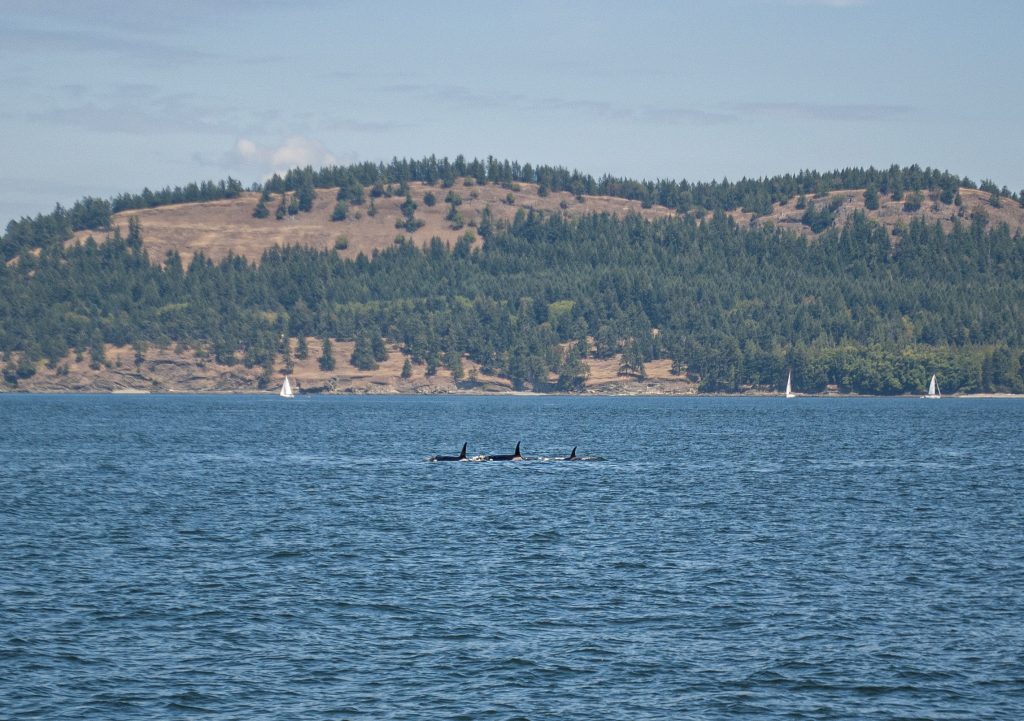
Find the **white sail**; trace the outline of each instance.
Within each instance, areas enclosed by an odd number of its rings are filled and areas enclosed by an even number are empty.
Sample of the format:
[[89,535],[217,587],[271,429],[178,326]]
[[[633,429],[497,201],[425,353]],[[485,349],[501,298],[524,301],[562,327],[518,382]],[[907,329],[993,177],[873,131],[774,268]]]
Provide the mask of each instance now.
[[792,390],[792,372],[790,371],[788,376],[786,389],[785,394],[785,398],[794,398],[795,396]]
[[936,399],[941,397],[941,394],[938,388],[936,376],[934,373],[931,378],[926,398],[934,398]]
[[286,375],[279,395],[284,398],[293,398],[295,397],[290,384],[289,378]]

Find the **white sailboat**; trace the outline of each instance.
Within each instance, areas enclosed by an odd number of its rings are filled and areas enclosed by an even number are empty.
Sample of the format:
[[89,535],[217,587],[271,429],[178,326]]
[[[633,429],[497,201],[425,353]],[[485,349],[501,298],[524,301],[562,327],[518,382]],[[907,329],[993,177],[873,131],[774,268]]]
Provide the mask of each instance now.
[[296,396],[292,390],[290,382],[288,376],[285,376],[279,395],[284,398],[293,398]]
[[941,398],[941,393],[938,387],[935,374],[933,374],[931,378],[927,394],[924,398],[936,399]]
[[785,398],[795,398],[796,396],[792,390],[792,372],[790,371],[788,376],[786,389],[785,394]]

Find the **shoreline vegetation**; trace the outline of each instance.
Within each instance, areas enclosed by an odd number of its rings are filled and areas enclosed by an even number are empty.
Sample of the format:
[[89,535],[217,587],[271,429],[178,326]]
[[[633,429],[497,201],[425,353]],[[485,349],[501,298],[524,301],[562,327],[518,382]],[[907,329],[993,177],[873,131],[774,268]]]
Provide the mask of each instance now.
[[[160,394],[277,394],[286,374],[299,395],[404,395],[551,396],[783,397],[785,378],[777,387],[768,385],[751,386],[729,391],[702,389],[700,377],[674,373],[668,361],[647,363],[644,378],[621,372],[623,356],[589,361],[588,377],[583,385],[571,390],[558,387],[556,378],[550,378],[546,388],[515,388],[509,378],[489,374],[466,357],[460,379],[448,368],[436,368],[431,375],[423,365],[408,364],[397,346],[386,348],[387,356],[374,371],[361,371],[349,362],[355,343],[339,341],[336,345],[336,368],[326,371],[312,354],[303,359],[293,358],[290,366],[270,373],[257,366],[219,364],[203,352],[179,351],[169,348],[142,349],[110,346],[104,348],[104,360],[101,364],[84,355],[69,354],[59,365],[43,364],[28,377],[0,385],[0,393],[40,394],[127,395]],[[921,388],[901,393],[865,393],[831,384],[821,389],[803,392],[797,387],[797,398],[914,398],[925,394],[924,379]],[[1024,398],[1024,394],[1005,392],[950,392],[945,398]]]

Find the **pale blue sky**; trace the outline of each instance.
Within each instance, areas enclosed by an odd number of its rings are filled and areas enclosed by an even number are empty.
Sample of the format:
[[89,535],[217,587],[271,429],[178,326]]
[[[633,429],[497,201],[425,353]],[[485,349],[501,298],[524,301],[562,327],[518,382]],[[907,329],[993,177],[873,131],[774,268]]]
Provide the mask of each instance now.
[[697,2],[294,2],[258,0],[101,2],[97,0],[0,1],[0,223],[88,195],[100,196],[232,175],[247,184],[294,165],[462,154],[568,166],[596,175],[704,180],[842,167],[917,163],[1024,189],[1024,55],[1020,51],[1024,3],[996,0],[983,3],[912,0],[713,0]]

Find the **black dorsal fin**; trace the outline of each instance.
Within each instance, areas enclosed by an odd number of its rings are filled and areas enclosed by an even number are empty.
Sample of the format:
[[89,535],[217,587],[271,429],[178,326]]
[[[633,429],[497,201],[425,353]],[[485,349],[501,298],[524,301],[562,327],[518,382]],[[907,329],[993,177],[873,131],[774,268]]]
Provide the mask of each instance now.
[[568,458],[569,459],[571,460],[576,458],[576,452],[577,448],[578,447],[574,446]]
[[520,448],[520,443],[522,442],[517,442],[517,444],[514,452],[513,457],[521,457]]
[[466,442],[463,446],[460,453],[459,457],[460,461],[466,459],[468,442]]

